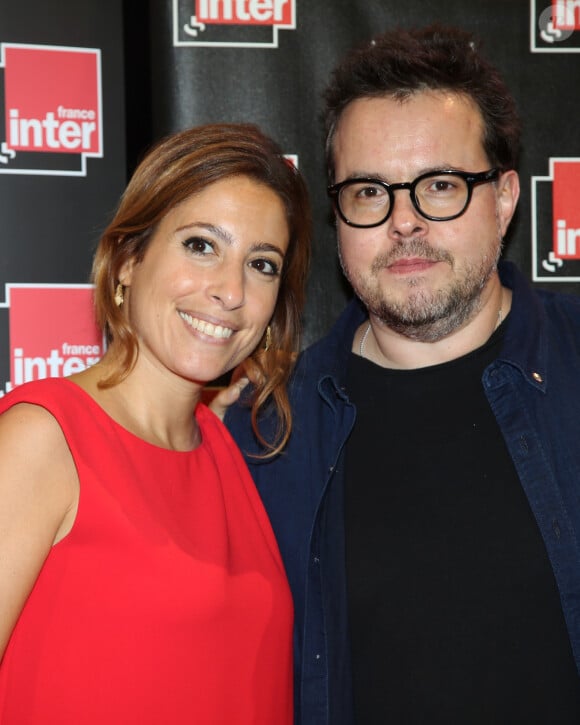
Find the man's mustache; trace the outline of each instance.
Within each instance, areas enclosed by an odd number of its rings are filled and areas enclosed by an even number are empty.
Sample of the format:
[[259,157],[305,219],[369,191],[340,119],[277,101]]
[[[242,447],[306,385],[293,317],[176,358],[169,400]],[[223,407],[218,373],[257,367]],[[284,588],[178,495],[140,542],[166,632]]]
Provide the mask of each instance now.
[[422,239],[413,239],[398,243],[387,253],[378,255],[374,260],[371,269],[374,274],[402,259],[412,257],[418,257],[427,261],[436,262],[445,262],[453,266],[454,260],[453,256],[447,251],[439,249],[434,249],[429,243]]

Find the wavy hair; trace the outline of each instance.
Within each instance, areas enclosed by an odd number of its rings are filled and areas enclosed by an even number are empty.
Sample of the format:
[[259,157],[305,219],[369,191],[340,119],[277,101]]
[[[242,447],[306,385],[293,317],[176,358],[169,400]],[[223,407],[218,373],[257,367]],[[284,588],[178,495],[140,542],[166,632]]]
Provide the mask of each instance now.
[[[233,176],[246,176],[271,189],[282,200],[289,229],[289,243],[282,269],[278,297],[270,323],[271,341],[267,351],[263,340],[244,365],[246,373],[255,387],[250,401],[252,425],[256,436],[270,456],[280,451],[290,437],[292,418],[286,387],[300,344],[301,318],[305,295],[305,285],[310,257],[311,211],[305,182],[293,164],[284,157],[278,145],[253,124],[207,124],[182,131],[163,139],[148,152],[136,169],[122,197],[114,217],[102,235],[94,258],[92,280],[95,286],[95,309],[97,321],[110,344],[113,340],[121,351],[118,369],[99,383],[103,387],[112,387],[129,374],[138,358],[138,341],[126,317],[113,300],[121,269],[129,260],[141,261],[158,224],[171,209],[216,182]],[[259,412],[272,403],[277,413],[278,425],[274,440],[266,441],[259,431]]]

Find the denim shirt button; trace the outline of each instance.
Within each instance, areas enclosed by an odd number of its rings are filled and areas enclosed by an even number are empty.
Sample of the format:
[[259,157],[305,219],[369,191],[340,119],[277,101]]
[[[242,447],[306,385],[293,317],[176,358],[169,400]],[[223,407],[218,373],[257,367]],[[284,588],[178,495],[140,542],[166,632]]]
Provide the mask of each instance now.
[[319,564],[320,560],[320,558],[318,556],[314,555],[312,560],[314,564]]
[[540,373],[539,373],[535,371],[533,373],[532,371],[532,376],[535,381],[539,383],[543,383],[543,379]]
[[315,660],[320,662],[321,656],[318,652],[315,656]]

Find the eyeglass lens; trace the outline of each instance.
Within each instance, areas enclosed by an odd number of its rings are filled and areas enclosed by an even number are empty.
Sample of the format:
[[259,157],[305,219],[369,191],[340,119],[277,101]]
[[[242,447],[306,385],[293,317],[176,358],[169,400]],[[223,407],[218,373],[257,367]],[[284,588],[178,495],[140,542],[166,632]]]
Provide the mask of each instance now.
[[[445,218],[462,212],[468,200],[469,190],[467,182],[460,176],[447,174],[424,177],[410,191],[414,202],[420,211],[434,218]],[[381,221],[388,215],[391,203],[390,195],[386,187],[378,183],[354,182],[343,186],[338,197],[338,201],[342,214],[354,224],[371,225]]]

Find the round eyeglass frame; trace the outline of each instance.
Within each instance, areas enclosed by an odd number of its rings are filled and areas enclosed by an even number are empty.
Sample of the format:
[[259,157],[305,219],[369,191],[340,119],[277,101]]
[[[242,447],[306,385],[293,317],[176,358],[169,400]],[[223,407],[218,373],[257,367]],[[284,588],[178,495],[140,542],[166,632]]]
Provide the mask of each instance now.
[[[350,226],[358,228],[370,228],[382,225],[387,221],[393,210],[395,202],[394,191],[405,188],[409,191],[412,203],[417,212],[423,217],[431,221],[447,221],[455,219],[464,214],[470,203],[474,186],[495,181],[502,170],[497,166],[486,171],[474,173],[448,169],[433,171],[421,175],[411,182],[404,182],[391,184],[375,178],[360,177],[350,178],[327,187],[327,193],[333,201],[336,210],[343,221]],[[458,213],[443,217],[429,215],[420,208],[415,191],[418,184],[427,178],[448,175],[460,176],[467,184],[467,195],[464,207]],[[370,183],[378,185],[385,189],[389,197],[389,206],[385,216],[379,221],[369,224],[358,224],[347,218],[340,206],[340,193],[343,188],[358,183]]]

